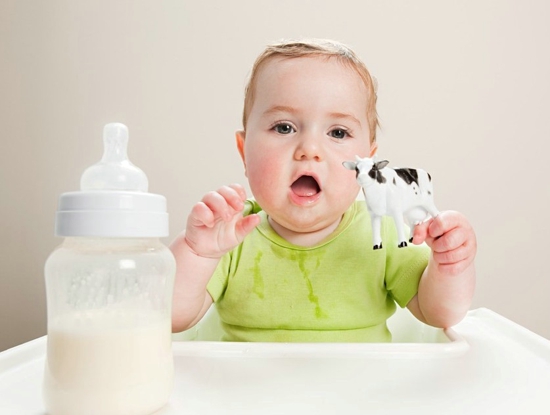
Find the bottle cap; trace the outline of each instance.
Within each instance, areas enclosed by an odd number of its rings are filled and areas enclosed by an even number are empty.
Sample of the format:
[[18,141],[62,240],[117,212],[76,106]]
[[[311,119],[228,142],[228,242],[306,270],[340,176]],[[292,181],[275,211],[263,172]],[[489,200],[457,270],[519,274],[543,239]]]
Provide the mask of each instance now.
[[63,193],[60,197],[56,217],[55,235],[60,236],[105,237],[168,237],[168,216],[165,197],[147,192],[148,188],[148,179],[143,171],[131,163],[127,156],[128,130],[124,124],[111,123],[105,125],[103,134],[104,154],[99,162],[85,170],[81,177],[80,191]]

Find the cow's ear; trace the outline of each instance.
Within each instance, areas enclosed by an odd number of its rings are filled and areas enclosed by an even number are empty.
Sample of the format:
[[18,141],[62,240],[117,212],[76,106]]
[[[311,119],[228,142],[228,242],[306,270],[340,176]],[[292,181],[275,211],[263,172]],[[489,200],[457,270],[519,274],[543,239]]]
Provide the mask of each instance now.
[[381,161],[375,163],[376,168],[380,170],[386,167],[389,163],[389,161],[388,160],[385,160]]
[[350,170],[354,170],[356,169],[357,163],[352,161],[345,161],[342,163],[345,168]]

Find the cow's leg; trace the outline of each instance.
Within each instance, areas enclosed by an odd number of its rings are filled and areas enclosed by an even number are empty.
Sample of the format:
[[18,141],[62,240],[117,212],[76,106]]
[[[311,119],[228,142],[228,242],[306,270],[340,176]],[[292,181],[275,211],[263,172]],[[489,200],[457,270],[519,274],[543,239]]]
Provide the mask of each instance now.
[[394,220],[396,229],[397,231],[399,244],[398,245],[399,248],[408,246],[405,237],[404,229],[403,218],[402,214],[394,214],[392,216]]
[[410,231],[409,243],[412,243],[413,241],[414,232],[417,225],[418,225],[424,222],[421,220],[416,220],[406,217],[405,218],[405,222],[408,227],[409,227]]
[[418,223],[414,223],[416,224],[409,225],[410,229],[410,234],[409,243],[412,243],[413,241],[414,232],[416,225],[420,224]]
[[410,228],[410,236],[409,243],[412,243],[413,241],[414,233],[416,226],[421,224],[424,222],[422,221],[418,221],[409,226]]
[[372,238],[373,236],[373,248],[374,250],[383,248],[382,247],[381,230],[381,221],[382,217],[376,215],[371,212]]

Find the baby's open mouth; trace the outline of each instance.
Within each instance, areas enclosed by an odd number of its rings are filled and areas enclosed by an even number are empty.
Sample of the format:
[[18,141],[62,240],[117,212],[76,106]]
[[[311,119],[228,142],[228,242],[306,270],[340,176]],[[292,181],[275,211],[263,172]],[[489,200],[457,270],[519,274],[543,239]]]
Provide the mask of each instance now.
[[306,175],[303,175],[298,178],[291,186],[292,191],[297,195],[303,197],[307,197],[312,196],[320,192],[322,190],[314,177]]

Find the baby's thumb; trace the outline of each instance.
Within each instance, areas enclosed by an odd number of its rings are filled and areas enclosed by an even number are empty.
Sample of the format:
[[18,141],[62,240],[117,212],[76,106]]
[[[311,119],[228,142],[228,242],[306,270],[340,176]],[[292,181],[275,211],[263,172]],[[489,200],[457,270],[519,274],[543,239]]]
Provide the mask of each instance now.
[[259,224],[261,220],[258,214],[252,214],[247,216],[246,216],[241,219],[236,223],[235,228],[236,235],[239,243],[243,241],[246,236]]
[[428,233],[428,224],[427,222],[416,225],[414,228],[413,237],[413,243],[418,245],[424,243],[429,236]]

